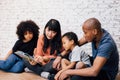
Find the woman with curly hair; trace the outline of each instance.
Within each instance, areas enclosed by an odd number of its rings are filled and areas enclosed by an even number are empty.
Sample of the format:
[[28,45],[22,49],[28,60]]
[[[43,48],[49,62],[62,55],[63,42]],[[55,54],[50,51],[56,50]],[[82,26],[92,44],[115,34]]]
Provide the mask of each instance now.
[[6,55],[4,59],[0,60],[0,70],[2,70],[8,72],[14,72],[16,73],[23,72],[25,67],[24,62],[21,58],[14,54],[14,52],[18,51],[22,51],[26,53],[27,53],[32,56],[34,51],[34,47],[35,49],[37,45],[37,42],[39,34],[39,28],[36,24],[36,23],[31,20],[26,20],[28,21],[24,21],[20,22],[21,23],[17,26],[17,30],[16,33],[18,37],[18,39],[14,45],[12,49],[12,50],[9,51],[7,55]]

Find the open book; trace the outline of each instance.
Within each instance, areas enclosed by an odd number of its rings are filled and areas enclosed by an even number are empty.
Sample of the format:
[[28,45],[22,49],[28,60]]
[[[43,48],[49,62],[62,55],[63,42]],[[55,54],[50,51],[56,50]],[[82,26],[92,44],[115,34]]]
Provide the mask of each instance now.
[[13,54],[15,54],[24,59],[28,61],[34,61],[34,60],[33,56],[32,56],[27,53],[22,52],[24,51],[17,51]]

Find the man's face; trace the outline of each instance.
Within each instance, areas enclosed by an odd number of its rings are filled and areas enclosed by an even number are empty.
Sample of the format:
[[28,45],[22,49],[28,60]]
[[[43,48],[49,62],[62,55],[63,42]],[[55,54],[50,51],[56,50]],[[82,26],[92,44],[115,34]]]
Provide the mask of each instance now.
[[87,42],[91,42],[95,39],[96,35],[95,37],[96,33],[95,35],[95,29],[89,28],[85,25],[83,25],[82,29],[83,29],[85,40],[86,38]]

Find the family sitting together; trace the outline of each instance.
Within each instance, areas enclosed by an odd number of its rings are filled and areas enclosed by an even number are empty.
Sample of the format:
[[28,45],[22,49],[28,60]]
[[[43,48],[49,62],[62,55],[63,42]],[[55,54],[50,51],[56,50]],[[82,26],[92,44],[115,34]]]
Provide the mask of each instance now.
[[[18,37],[18,39],[11,50],[8,53],[4,58],[0,60],[0,70],[2,70],[8,72],[20,73],[26,70],[32,71],[34,73],[48,79],[49,80],[115,80],[115,78],[118,72],[118,68],[119,58],[118,52],[116,44],[111,36],[106,30],[101,27],[101,24],[98,19],[94,18],[89,18],[83,23],[82,28],[84,34],[83,36],[79,41],[77,35],[73,32],[68,32],[62,35],[61,34],[61,28],[60,24],[58,20],[54,19],[49,20],[45,26],[44,31],[42,35],[39,35],[39,28],[34,21],[31,20],[23,21],[17,26],[17,30],[16,33]],[[22,51],[34,57],[34,60],[29,60],[29,61],[22,58],[15,54],[13,54],[17,51]],[[81,45],[91,42],[92,48],[92,56],[90,56],[80,47]]]

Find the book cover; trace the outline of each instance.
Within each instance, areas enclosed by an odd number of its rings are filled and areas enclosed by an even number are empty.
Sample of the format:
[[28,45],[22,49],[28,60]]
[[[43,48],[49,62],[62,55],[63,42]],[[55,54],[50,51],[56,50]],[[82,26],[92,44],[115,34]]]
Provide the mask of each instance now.
[[16,51],[15,54],[22,58],[26,60],[31,61],[33,60],[34,62],[34,60],[33,56],[32,56],[27,53],[22,52],[24,51]]

